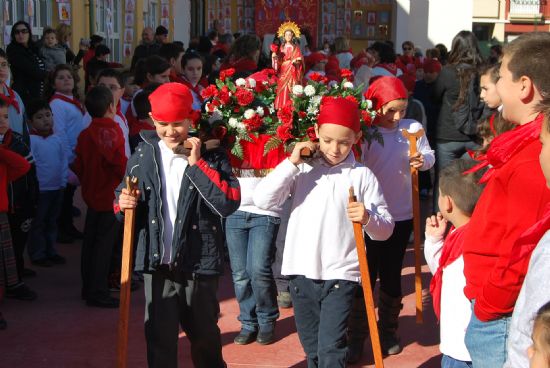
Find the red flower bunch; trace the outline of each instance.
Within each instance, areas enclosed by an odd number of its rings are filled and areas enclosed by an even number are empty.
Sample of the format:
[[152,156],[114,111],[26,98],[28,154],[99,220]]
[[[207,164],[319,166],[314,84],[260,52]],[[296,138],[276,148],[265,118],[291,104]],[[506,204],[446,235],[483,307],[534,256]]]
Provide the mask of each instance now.
[[370,128],[372,126],[373,122],[373,120],[370,112],[366,110],[361,110],[361,117],[362,121],[366,126]]
[[357,98],[352,95],[349,95],[344,98],[346,99],[353,102],[357,104],[359,103],[357,99]]
[[318,73],[313,73],[308,77],[313,81],[319,83],[325,83],[329,80],[326,77]]
[[348,79],[348,81],[352,81],[353,79],[353,72],[351,70],[347,69],[341,69],[341,75],[342,79]]
[[276,134],[279,139],[283,142],[285,142],[295,137],[291,134],[291,125],[280,125],[276,130]]
[[270,46],[270,48],[271,52],[276,53],[278,52],[279,48],[279,46],[273,43]]
[[230,102],[231,97],[229,88],[227,86],[223,86],[221,90],[220,89],[219,94],[218,96],[221,103],[221,104],[226,105]]
[[293,115],[293,109],[294,111],[293,104],[289,103],[277,111],[277,116],[279,119],[282,125],[292,125]]
[[235,95],[237,99],[237,103],[241,106],[246,106],[253,102],[254,98],[254,97],[253,93],[249,90],[244,88],[237,88]]
[[312,125],[311,127],[307,128],[306,132],[308,137],[310,141],[317,141],[318,139],[317,135],[316,134],[315,129]]
[[221,70],[219,78],[223,83],[227,77],[228,78],[232,77],[235,73],[235,69],[233,68],[227,68],[229,69]]
[[247,119],[243,119],[243,122],[248,132],[254,132],[258,131],[261,127],[263,123],[263,119],[257,114],[252,117],[253,118]]
[[208,99],[212,97],[216,97],[218,95],[218,91],[215,85],[209,85],[209,86],[202,90],[201,95],[203,99]]

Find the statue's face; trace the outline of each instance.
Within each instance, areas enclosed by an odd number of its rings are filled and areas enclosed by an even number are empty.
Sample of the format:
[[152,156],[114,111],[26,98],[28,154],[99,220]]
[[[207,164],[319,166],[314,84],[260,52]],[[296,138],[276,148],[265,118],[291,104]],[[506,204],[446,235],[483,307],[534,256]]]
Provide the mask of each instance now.
[[294,33],[290,30],[286,30],[284,34],[284,38],[286,42],[291,42],[293,37],[294,37]]

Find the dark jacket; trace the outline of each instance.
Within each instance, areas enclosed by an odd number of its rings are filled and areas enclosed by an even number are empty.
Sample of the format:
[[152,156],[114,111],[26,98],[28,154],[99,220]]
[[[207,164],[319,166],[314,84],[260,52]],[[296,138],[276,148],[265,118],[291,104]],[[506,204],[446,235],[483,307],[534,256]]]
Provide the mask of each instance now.
[[473,139],[459,131],[453,117],[453,108],[458,98],[460,90],[460,84],[457,72],[457,65],[449,64],[444,66],[433,86],[433,93],[434,103],[442,105],[441,106],[435,130],[435,138],[439,141],[448,141],[465,142],[470,141]]
[[[195,165],[187,167],[182,180],[178,204],[178,212],[175,220],[172,247],[172,257],[170,268],[179,271],[210,275],[219,275],[223,270],[223,250],[224,240],[223,219],[237,210],[240,204],[240,189],[238,181],[232,172],[226,153],[222,149],[203,152],[202,157]],[[130,158],[127,165],[126,176],[137,176],[141,194],[136,212],[136,223],[135,227],[137,243],[135,262],[135,270],[152,271],[158,268],[162,259],[164,223],[162,209],[162,182],[160,176],[160,164],[161,156],[158,144],[159,140],[156,131],[141,131],[141,135],[144,141],[139,144],[135,152]],[[125,186],[124,181],[115,191],[117,202],[121,191]],[[115,207],[118,217],[122,219],[122,213]]]
[[38,51],[34,46],[25,47],[17,43],[13,42],[7,46],[6,51],[12,74],[12,87],[20,96],[26,105],[30,99],[43,98],[44,85],[47,74],[44,62],[38,55]]
[[141,44],[136,47],[131,61],[131,70],[134,70],[136,64],[140,59],[144,59],[152,55],[158,55],[159,50],[162,44],[155,42],[150,44]]

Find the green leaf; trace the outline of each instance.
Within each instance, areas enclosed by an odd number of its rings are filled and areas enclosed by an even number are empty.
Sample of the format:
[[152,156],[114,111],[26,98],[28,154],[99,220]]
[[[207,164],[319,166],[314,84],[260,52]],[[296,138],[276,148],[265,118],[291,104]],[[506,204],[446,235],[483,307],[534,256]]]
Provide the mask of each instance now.
[[283,141],[278,138],[279,137],[273,136],[265,143],[264,148],[264,150],[263,154],[264,156],[269,152],[274,149],[278,148],[279,146],[283,144]]
[[231,149],[231,153],[238,158],[242,160],[244,154],[242,146],[239,141],[236,141]]
[[223,88],[224,84],[225,83],[220,80],[221,79],[216,79],[216,86],[219,87],[217,88],[221,90]]
[[235,92],[236,91],[236,87],[234,83],[230,80],[227,80],[226,84],[229,89],[231,92]]
[[250,142],[253,142],[253,139],[248,135],[250,134],[243,134],[240,138],[243,140]]

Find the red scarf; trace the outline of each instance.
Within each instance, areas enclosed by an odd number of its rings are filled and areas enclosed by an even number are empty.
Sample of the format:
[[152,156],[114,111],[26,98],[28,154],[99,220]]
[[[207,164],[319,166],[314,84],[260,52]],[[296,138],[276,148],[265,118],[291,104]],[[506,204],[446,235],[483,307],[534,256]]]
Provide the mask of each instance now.
[[442,282],[443,272],[445,268],[453,262],[463,254],[464,237],[468,224],[466,224],[456,229],[452,226],[445,240],[439,261],[439,266],[430,283],[430,290],[432,297],[434,311],[439,321],[440,318],[441,298]]
[[487,155],[487,160],[490,167],[480,180],[480,183],[487,183],[494,174],[495,170],[500,168],[506,163],[518,152],[534,141],[539,139],[543,118],[543,114],[539,114],[532,122],[519,126],[510,131],[504,133],[495,138],[491,143]]
[[43,138],[46,138],[52,135],[53,133],[53,129],[50,128],[50,130],[46,132],[40,132],[33,128],[32,127],[29,131],[30,136],[31,135],[34,135],[39,136]]
[[8,106],[9,107],[10,105],[14,107],[19,115],[20,111],[20,107],[15,95],[14,91],[4,83],[3,82],[3,86],[6,90],[7,91],[7,95],[6,95],[2,92],[0,92],[0,99],[4,101]]
[[64,94],[55,93],[51,98],[49,102],[51,103],[54,100],[58,99],[71,104],[78,108],[81,112],[83,116],[85,114],[85,110],[81,103],[76,98],[63,95]]
[[116,115],[120,117],[124,123],[127,128],[129,126],[128,122],[126,118],[122,113],[121,108],[121,106],[120,99],[117,105],[117,108]]
[[0,146],[2,146],[8,149],[11,144],[13,137],[12,130],[10,129],[8,129],[4,135],[2,142],[1,141]]
[[530,258],[532,253],[540,240],[549,229],[550,231],[550,204],[547,204],[541,219],[521,235],[514,244],[511,253],[510,266],[522,260],[526,257]]
[[181,83],[189,88],[198,98],[201,103],[204,102],[201,92],[204,89],[200,82],[200,80],[194,87],[192,84],[188,79],[183,76],[181,76],[179,81],[177,82]]

